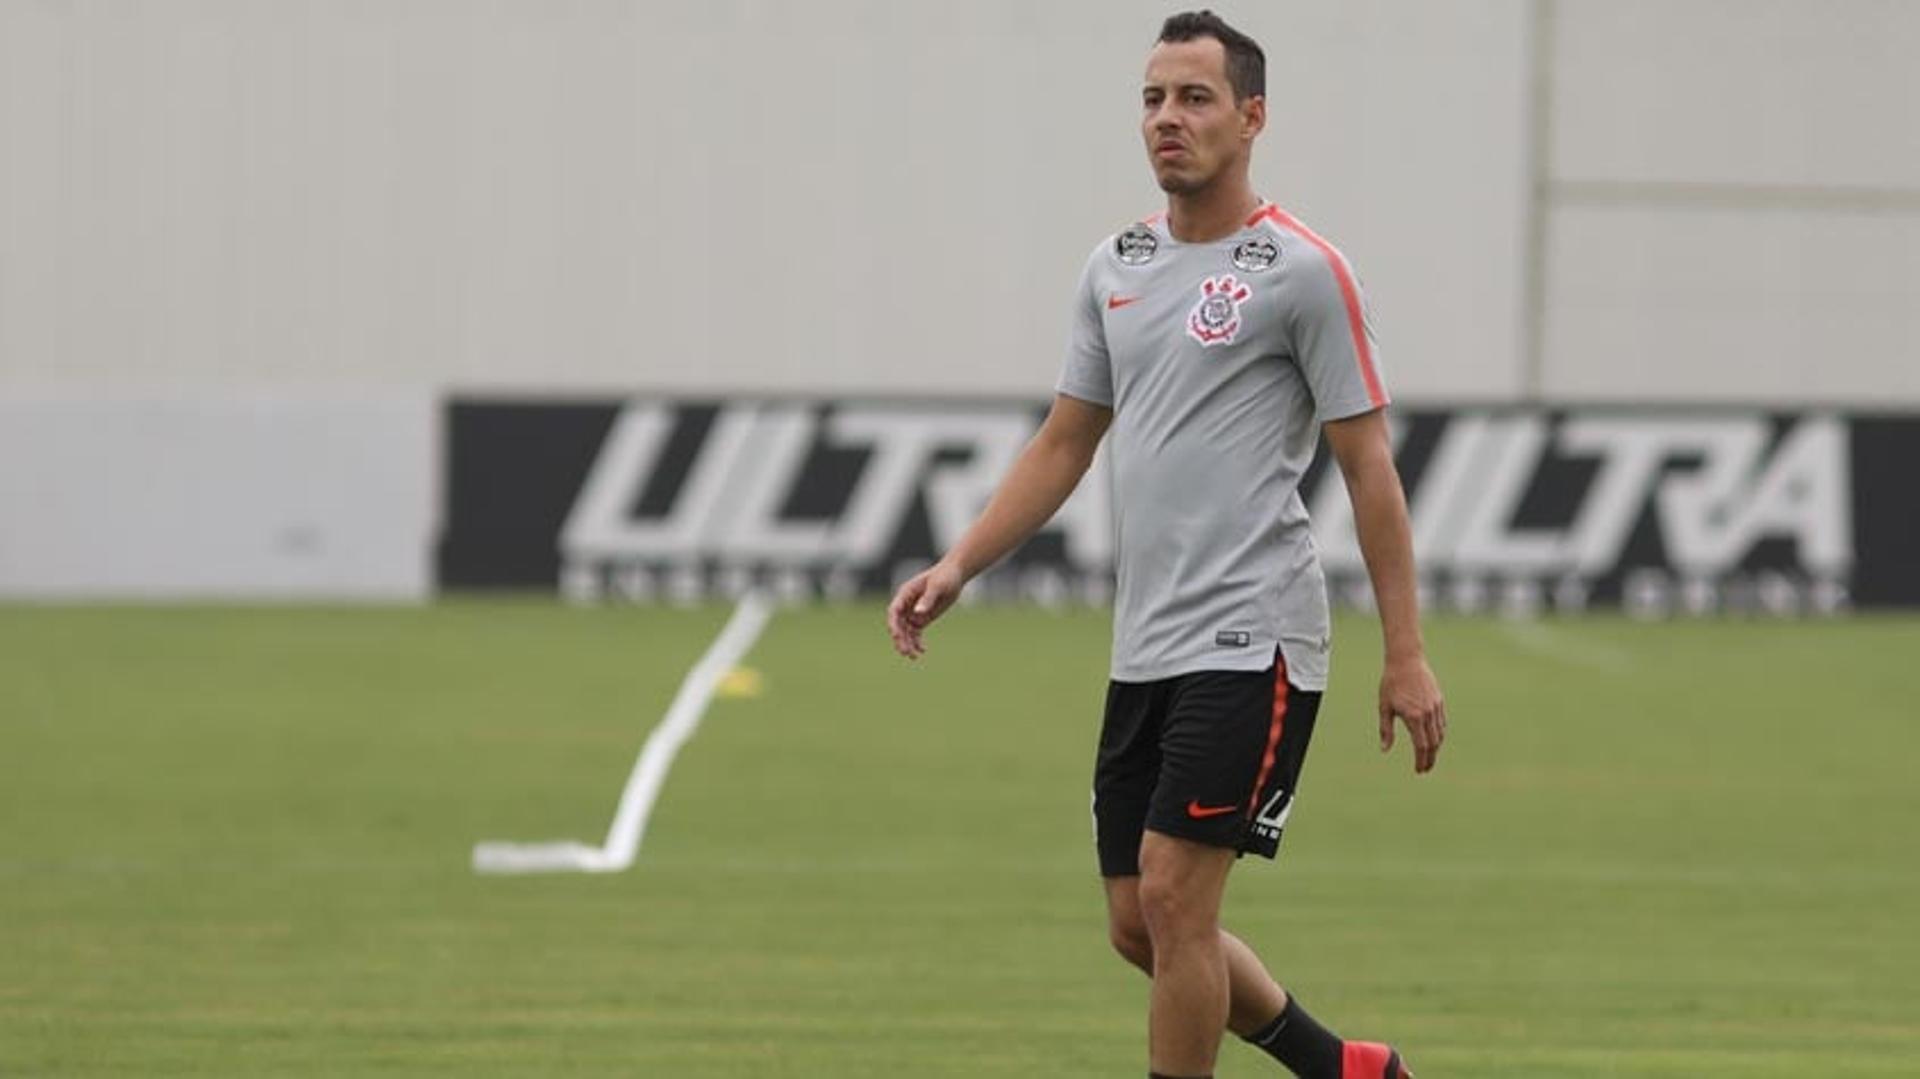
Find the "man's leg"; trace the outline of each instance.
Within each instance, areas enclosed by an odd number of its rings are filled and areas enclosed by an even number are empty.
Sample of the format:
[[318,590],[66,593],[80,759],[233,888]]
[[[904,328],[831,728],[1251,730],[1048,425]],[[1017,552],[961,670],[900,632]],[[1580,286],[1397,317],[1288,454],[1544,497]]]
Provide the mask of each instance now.
[[[1302,1077],[1342,1079],[1350,1075],[1369,1078],[1407,1075],[1390,1048],[1369,1043],[1345,1043],[1308,1014],[1277,983],[1251,948],[1232,934],[1222,929],[1218,937],[1226,961],[1229,990],[1228,1029]],[[1125,959],[1151,977],[1154,965],[1153,943],[1140,905],[1138,876],[1104,877],[1111,945]]]
[[1229,984],[1226,952],[1221,943],[1218,916],[1227,877],[1236,852],[1148,830],[1141,843],[1139,899],[1152,950],[1152,982],[1149,1024],[1149,1050],[1152,1071],[1158,1075],[1186,1077],[1210,1076],[1229,1011]]
[[[1223,1026],[1305,1079],[1407,1079],[1407,1072],[1391,1046],[1342,1040],[1303,1010],[1298,1000],[1280,989],[1248,946],[1218,928],[1218,914],[1228,872],[1239,852],[1275,857],[1321,696],[1290,685],[1280,657],[1268,672],[1209,672],[1148,686],[1113,684],[1095,781],[1096,840],[1108,897],[1110,939],[1119,953],[1154,978],[1150,1034],[1155,1073],[1173,1076],[1210,1075]],[[1114,705],[1143,701],[1169,712],[1156,733],[1151,722],[1118,722],[1133,714]],[[1245,806],[1250,819],[1215,814],[1204,806]]]
[[[1219,935],[1228,970],[1230,1004],[1226,1028],[1245,1038],[1269,1025],[1285,1009],[1288,997],[1251,948],[1231,933],[1222,929]],[[1153,969],[1152,945],[1139,901],[1139,876],[1105,877],[1110,939],[1117,953],[1150,977]]]

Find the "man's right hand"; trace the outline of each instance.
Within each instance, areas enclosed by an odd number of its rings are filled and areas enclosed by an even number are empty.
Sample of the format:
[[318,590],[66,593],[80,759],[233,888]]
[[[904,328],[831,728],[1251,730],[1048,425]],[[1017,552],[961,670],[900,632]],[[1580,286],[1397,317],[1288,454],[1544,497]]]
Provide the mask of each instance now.
[[1046,523],[1065,501],[1092,462],[1099,443],[1113,416],[1110,408],[1058,393],[1048,416],[1002,480],[980,516],[940,562],[903,584],[888,607],[888,630],[896,650],[905,658],[916,659],[924,654],[923,630],[953,604],[971,576],[962,567],[978,572],[999,561]]
[[887,610],[887,627],[896,652],[909,659],[917,659],[926,652],[922,634],[925,628],[949,608],[958,597],[967,580],[958,569],[943,561],[907,581],[896,593]]

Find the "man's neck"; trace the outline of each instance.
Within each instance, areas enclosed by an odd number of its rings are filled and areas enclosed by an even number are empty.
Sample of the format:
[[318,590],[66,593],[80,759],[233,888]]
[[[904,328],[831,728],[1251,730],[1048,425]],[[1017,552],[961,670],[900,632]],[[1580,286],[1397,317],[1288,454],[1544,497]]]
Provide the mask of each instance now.
[[1206,243],[1226,238],[1241,229],[1261,203],[1248,180],[1243,175],[1207,188],[1191,192],[1171,194],[1168,201],[1168,228],[1174,239],[1184,243]]

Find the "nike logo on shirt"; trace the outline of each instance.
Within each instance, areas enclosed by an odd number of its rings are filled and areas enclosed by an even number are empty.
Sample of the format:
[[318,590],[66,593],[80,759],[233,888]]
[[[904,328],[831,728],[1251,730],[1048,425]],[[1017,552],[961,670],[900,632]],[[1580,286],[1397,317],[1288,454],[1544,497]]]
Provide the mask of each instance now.
[[1107,302],[1107,306],[1108,310],[1115,310],[1136,302],[1142,297],[1136,296],[1126,297],[1116,294],[1110,296]]

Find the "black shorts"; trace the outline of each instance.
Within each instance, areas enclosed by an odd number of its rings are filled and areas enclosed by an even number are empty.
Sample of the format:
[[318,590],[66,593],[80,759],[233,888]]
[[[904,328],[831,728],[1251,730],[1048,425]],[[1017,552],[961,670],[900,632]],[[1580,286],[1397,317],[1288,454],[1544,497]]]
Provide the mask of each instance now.
[[1101,873],[1106,877],[1138,875],[1141,840],[1145,829],[1273,859],[1292,804],[1322,694],[1288,684],[1284,659],[1277,655],[1273,666],[1262,672],[1202,671],[1146,683],[1110,682],[1094,778],[1095,833]]

